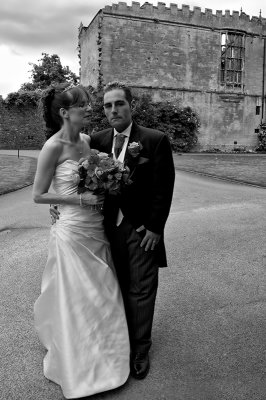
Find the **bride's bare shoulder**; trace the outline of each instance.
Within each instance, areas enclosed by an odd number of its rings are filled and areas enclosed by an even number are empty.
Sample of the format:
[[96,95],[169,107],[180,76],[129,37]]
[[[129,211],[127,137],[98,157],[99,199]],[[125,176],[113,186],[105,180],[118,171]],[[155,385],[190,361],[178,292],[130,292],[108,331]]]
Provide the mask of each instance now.
[[63,148],[63,144],[55,135],[51,137],[45,142],[45,143],[41,151],[42,155],[44,156],[44,155],[48,157],[49,158],[51,157],[57,159],[60,155],[62,152]]

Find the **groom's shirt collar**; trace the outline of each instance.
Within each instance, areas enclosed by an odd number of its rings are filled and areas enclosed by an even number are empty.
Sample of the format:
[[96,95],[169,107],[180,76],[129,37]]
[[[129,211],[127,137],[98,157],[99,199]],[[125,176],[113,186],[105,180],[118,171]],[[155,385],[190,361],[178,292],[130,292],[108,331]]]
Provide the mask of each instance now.
[[130,134],[132,126],[132,121],[131,124],[122,132],[117,132],[115,128],[114,129],[114,137],[119,133],[124,135],[128,137],[130,136]]

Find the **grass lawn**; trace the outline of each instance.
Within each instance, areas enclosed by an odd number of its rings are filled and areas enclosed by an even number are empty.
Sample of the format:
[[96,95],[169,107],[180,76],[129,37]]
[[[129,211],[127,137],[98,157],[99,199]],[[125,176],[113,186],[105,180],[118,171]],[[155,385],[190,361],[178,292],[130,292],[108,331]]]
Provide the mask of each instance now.
[[180,155],[176,154],[174,158],[176,168],[182,170],[198,172],[223,178],[228,178],[246,183],[249,183],[261,186],[266,187],[266,154],[202,154],[189,154]]
[[36,169],[37,161],[35,158],[27,157],[18,157],[20,158],[14,156],[0,155],[0,194],[4,194],[24,187],[32,184],[33,182]]
[[[266,187],[266,154],[208,154],[204,153],[198,154],[185,153],[181,155],[174,153],[174,161],[177,169],[196,172],[223,178],[227,178],[245,183],[249,183],[261,186]],[[37,162],[36,158],[22,156],[19,158],[16,156],[0,155],[0,194],[2,194],[22,188],[33,183]]]

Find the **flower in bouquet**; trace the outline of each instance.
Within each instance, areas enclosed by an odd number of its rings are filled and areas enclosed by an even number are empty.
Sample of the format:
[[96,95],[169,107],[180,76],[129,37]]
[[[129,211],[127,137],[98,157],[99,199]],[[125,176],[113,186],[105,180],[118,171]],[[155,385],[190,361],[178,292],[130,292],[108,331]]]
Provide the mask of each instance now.
[[78,172],[77,174],[74,170],[73,172],[72,178],[74,183],[74,184],[79,185],[80,181],[80,177]]
[[[79,182],[78,185],[78,193],[82,193],[86,191],[92,191],[95,193],[102,193],[106,192],[114,194],[120,193],[122,186],[132,183],[129,178],[130,173],[129,168],[119,161],[113,159],[112,155],[92,149],[91,154],[87,157],[79,160],[78,171]],[[73,175],[74,182],[78,182],[78,178]]]

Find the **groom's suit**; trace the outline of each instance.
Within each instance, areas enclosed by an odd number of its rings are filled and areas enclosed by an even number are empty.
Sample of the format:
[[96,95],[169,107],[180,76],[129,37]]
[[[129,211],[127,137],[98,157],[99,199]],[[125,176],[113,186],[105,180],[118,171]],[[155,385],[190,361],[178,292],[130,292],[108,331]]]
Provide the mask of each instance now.
[[[175,176],[172,152],[169,141],[166,135],[159,131],[142,127],[133,122],[128,144],[139,141],[142,147],[138,157],[133,157],[127,149],[125,155],[125,163],[130,167],[132,183],[125,187],[121,195],[109,195],[106,199],[104,208],[105,218],[105,228],[110,241],[113,257],[125,304],[131,342],[131,348],[133,352],[148,352],[151,344],[151,332],[155,300],[158,282],[158,267],[167,267],[167,262],[163,237],[164,227],[170,210]],[[107,153],[111,153],[114,132],[111,128],[93,134],[91,138],[91,147]],[[141,241],[145,234],[145,230],[139,233],[135,230],[143,225],[148,230],[162,235],[160,241],[154,250],[145,251],[140,245]],[[117,226],[117,215],[120,208],[123,214],[123,219],[121,225]]]

